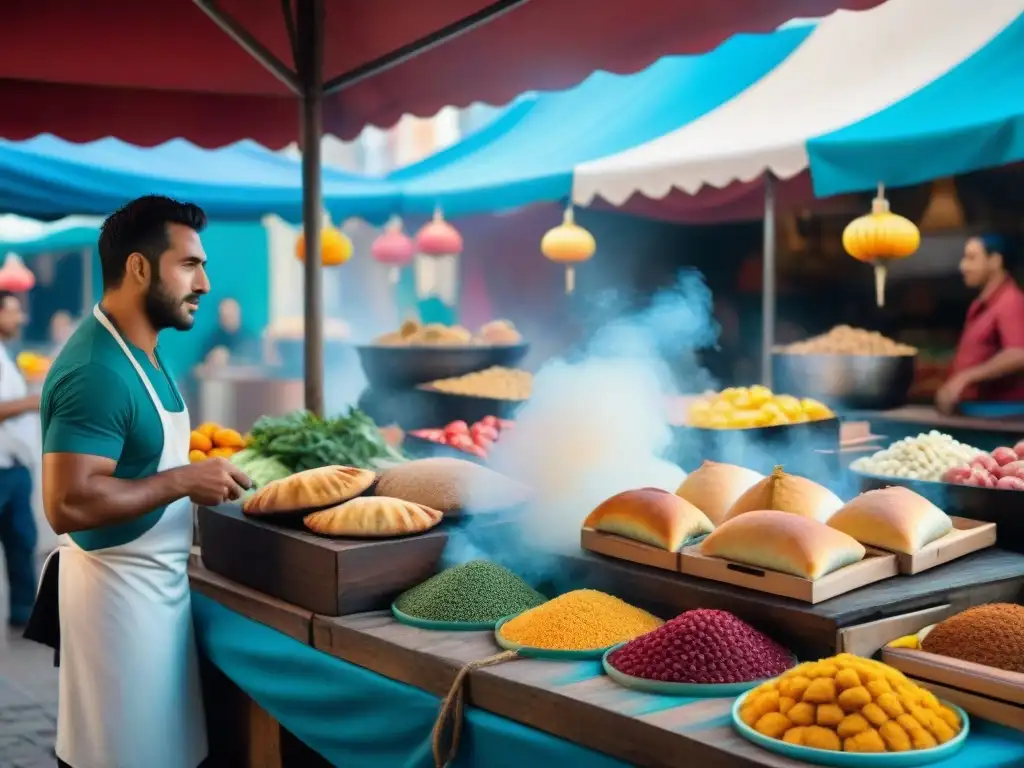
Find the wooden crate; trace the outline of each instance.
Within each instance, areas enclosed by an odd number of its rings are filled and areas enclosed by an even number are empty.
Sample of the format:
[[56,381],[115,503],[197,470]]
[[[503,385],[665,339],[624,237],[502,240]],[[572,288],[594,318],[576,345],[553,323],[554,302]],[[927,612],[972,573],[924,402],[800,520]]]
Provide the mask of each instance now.
[[1019,730],[1024,731],[1024,674],[1010,672],[913,649],[886,649],[882,649],[882,660],[928,688],[937,696],[960,706],[969,714]]
[[900,574],[910,575],[917,574],[940,565],[945,564],[972,553],[995,545],[997,537],[996,524],[959,517],[951,517],[954,529],[948,534],[932,542],[913,554],[895,553]]
[[768,570],[701,554],[698,547],[688,547],[681,552],[681,570],[683,574],[726,583],[745,588],[815,604],[894,576],[898,573],[895,555],[871,549],[863,560],[833,572],[813,581],[805,578]]
[[398,594],[435,574],[448,537],[442,526],[421,535],[392,539],[336,539],[317,536],[297,527],[291,528],[244,516],[238,505],[224,505],[216,508],[200,507],[199,521],[202,532],[202,558],[206,569],[237,583],[317,614],[335,616],[388,607]]
[[581,531],[581,547],[585,550],[607,556],[673,572],[679,572],[680,556],[678,552],[673,552],[624,537],[583,527]]

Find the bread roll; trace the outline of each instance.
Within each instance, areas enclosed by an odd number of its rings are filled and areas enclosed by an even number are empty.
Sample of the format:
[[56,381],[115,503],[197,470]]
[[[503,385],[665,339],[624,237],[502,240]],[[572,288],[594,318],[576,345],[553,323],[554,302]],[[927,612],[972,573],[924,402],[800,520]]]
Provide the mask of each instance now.
[[368,470],[343,466],[326,466],[297,473],[285,478],[268,483],[246,499],[242,510],[249,515],[267,515],[302,511],[336,505],[360,495],[370,488],[376,478],[375,473]]
[[686,500],[664,490],[655,488],[644,488],[619,493],[604,501],[593,510],[584,522],[584,527],[618,535],[674,552],[679,550],[686,540],[712,532],[714,526],[704,513]]
[[771,475],[756,483],[738,498],[724,518],[723,522],[729,521],[739,515],[758,510],[776,510],[814,519],[820,522],[825,522],[844,505],[842,500],[826,488],[806,478],[785,473],[781,466],[777,466]]
[[805,578],[813,581],[841,568],[862,560],[866,553],[865,548],[853,538],[814,519],[774,510],[762,510],[746,513],[724,523],[707,537],[699,547],[702,554]]
[[950,532],[953,526],[951,518],[928,500],[907,488],[895,486],[863,493],[844,506],[828,521],[828,525],[847,534],[863,544],[899,553],[912,554]]
[[530,497],[529,488],[493,470],[462,459],[441,457],[411,461],[391,468],[383,472],[374,493],[425,505],[449,515],[455,515],[467,510],[474,512],[489,512],[513,508],[526,502]]
[[713,524],[718,525],[724,520],[726,514],[739,498],[757,482],[765,478],[762,474],[746,468],[730,464],[709,461],[705,461],[699,468],[689,475],[676,491],[677,495],[703,511]]
[[435,527],[443,517],[441,512],[422,505],[392,498],[375,496],[355,498],[340,505],[306,515],[303,521],[306,527],[315,533],[332,536],[353,537],[394,537],[420,533]]

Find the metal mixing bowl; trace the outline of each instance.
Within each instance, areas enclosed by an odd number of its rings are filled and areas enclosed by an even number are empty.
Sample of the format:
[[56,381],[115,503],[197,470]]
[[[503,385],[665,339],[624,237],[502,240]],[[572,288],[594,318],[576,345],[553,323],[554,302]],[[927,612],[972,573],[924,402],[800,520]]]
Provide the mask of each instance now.
[[818,399],[833,407],[857,410],[884,410],[906,405],[914,376],[916,356],[876,356],[797,354],[775,352],[772,359],[773,389],[777,392]]

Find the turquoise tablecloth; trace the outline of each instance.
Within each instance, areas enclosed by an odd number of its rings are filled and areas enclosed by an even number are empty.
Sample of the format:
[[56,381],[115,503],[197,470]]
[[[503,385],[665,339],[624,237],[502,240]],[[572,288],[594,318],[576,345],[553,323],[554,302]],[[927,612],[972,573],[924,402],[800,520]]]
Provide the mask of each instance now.
[[[254,622],[202,595],[193,592],[193,611],[200,650],[226,675],[293,734],[337,766],[373,766],[377,768],[432,768],[430,733],[440,705],[437,696],[391,680],[318,651],[264,625]],[[627,768],[625,763],[486,712],[470,709],[456,768],[522,768],[526,766],[571,766],[575,768]],[[967,746],[955,757],[933,765],[937,768],[1011,768],[1024,766],[1024,734],[974,720]],[[590,674],[600,674],[597,664],[579,665]],[[665,700],[651,696],[652,710]],[[575,674],[569,682],[581,682]]]

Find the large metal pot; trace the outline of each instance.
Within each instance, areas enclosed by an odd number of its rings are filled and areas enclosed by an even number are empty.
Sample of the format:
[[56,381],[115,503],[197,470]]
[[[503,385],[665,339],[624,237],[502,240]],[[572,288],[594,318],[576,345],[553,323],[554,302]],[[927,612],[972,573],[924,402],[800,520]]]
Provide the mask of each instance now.
[[810,397],[821,400],[832,407],[859,410],[885,410],[906,405],[914,376],[916,356],[890,356],[795,354],[775,352],[773,356],[773,389],[800,397]]
[[405,346],[363,345],[356,347],[362,367],[370,386],[375,388],[390,389],[408,388],[439,379],[459,376],[494,366],[514,367],[524,358],[529,348],[527,343],[510,345],[483,345],[461,346],[439,345]]

